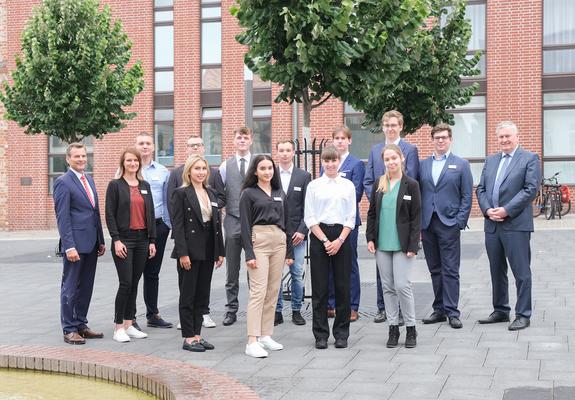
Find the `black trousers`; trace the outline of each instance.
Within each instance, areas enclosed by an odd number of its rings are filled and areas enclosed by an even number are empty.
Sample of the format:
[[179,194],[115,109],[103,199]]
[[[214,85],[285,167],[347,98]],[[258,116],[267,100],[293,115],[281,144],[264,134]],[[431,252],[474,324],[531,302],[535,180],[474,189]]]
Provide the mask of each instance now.
[[170,229],[163,221],[157,220],[156,227],[156,239],[155,243],[156,247],[156,256],[147,260],[143,275],[143,294],[146,307],[146,317],[149,319],[159,312],[158,307],[159,275],[163,259],[164,252]]
[[[333,327],[333,336],[337,339],[347,339],[349,335],[350,315],[351,311],[350,302],[350,278],[352,265],[350,244],[348,240],[345,241],[336,255],[328,256],[323,243],[312,234],[310,241],[310,247],[312,295],[313,321],[312,328],[315,339],[329,339],[329,327],[327,314],[329,271],[332,267],[335,292],[336,315]],[[330,241],[337,240],[343,229],[343,225],[332,225],[320,224],[321,229]]]
[[204,311],[209,308],[211,283],[214,267],[213,242],[215,238],[212,230],[209,230],[208,246],[206,254],[206,260],[191,260],[191,270],[182,269],[178,259],[177,267],[180,293],[179,300],[179,313],[182,330],[182,337],[186,338],[201,334]]
[[115,313],[114,322],[119,325],[125,320],[133,320],[135,316],[136,303],[138,284],[144,270],[148,256],[149,242],[147,229],[136,231],[131,231],[124,236],[120,236],[120,240],[127,248],[127,256],[124,260],[116,256],[113,244],[111,251],[118,275],[119,285],[115,301]]

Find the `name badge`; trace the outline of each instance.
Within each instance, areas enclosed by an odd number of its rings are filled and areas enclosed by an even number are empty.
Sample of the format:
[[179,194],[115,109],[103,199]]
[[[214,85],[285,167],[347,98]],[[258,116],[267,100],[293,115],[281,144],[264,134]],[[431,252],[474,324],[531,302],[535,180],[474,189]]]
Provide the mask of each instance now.
[[148,194],[148,191],[143,189],[142,191],[141,189],[141,194]]
[[217,202],[211,202],[211,205],[214,207],[218,207],[218,206]]
[[273,200],[276,201],[280,201],[281,202],[282,201],[281,197],[274,197]]
[[301,189],[303,188],[294,186],[294,191],[298,191],[299,192],[303,190]]
[[346,173],[344,172],[339,172],[339,176],[344,177],[346,177]]
[[152,181],[159,181],[159,177],[157,176],[152,176],[151,179],[152,177]]
[[452,164],[447,166],[449,167],[447,168],[451,169],[455,169],[458,167],[456,165]]
[[404,195],[403,198],[403,200],[411,200],[411,196],[409,195]]

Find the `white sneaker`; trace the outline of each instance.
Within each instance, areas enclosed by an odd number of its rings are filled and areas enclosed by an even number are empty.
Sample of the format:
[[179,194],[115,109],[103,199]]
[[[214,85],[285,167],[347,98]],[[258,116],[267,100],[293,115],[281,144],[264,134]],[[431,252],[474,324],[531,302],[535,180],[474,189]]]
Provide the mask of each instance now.
[[261,347],[261,345],[257,342],[253,342],[255,343],[248,344],[246,345],[245,352],[246,355],[256,358],[264,358],[268,356],[268,352]]
[[212,328],[216,327],[216,323],[212,320],[209,314],[205,314],[204,316],[203,314],[203,321],[202,326],[205,328]]
[[182,323],[178,322],[177,327],[178,330],[181,330],[182,329],[181,324]]
[[113,340],[114,340],[120,343],[130,342],[130,338],[127,334],[125,329],[124,328],[120,328],[120,329],[115,330],[113,336]]
[[284,348],[283,345],[275,341],[269,336],[263,336],[258,339],[258,342],[266,349],[272,351],[282,350]]
[[125,330],[125,332],[130,338],[134,338],[139,339],[147,338],[147,333],[137,330],[135,327],[131,326]]

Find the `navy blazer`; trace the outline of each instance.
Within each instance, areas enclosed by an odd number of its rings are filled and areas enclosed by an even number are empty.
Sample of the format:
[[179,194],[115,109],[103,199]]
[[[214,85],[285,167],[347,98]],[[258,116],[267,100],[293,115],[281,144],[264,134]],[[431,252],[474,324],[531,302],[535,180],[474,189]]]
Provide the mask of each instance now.
[[53,192],[54,204],[60,238],[60,252],[64,253],[68,249],[75,248],[78,253],[91,253],[99,245],[105,244],[100,216],[98,195],[92,177],[85,175],[94,195],[95,208],[90,202],[85,188],[73,171],[70,169],[64,174],[55,180]]
[[487,217],[486,213],[489,208],[493,208],[492,195],[498,168],[502,157],[502,153],[491,155],[486,159],[479,184],[476,190],[478,203],[485,218],[484,225],[485,232],[493,233],[498,223],[502,229],[516,231],[527,231],[531,232],[534,230],[532,209],[532,202],[535,197],[541,181],[541,171],[538,155],[518,147],[506,170],[500,187],[499,198],[499,205],[505,209],[508,215],[503,222],[494,222]]
[[434,184],[432,174],[433,156],[421,161],[420,166],[420,176],[419,180],[422,200],[422,229],[427,229],[429,226],[434,210],[443,224],[447,226],[451,226],[458,225],[460,229],[465,229],[470,214],[472,203],[473,179],[469,163],[468,161],[450,153],[444,165],[439,177],[437,184]]
[[[381,152],[385,146],[385,142],[372,146],[368,161],[363,184],[367,198],[370,199],[373,185],[377,178],[378,178],[385,173],[385,166],[383,162]],[[416,146],[400,138],[399,146],[405,158],[404,173],[413,179],[417,180],[419,175],[419,161],[418,150]]]
[[[307,235],[308,233],[308,229],[304,221],[304,205],[307,187],[311,180],[311,174],[308,172],[294,166],[286,195],[286,201],[287,205],[288,217],[286,224],[286,233],[290,239],[296,231],[297,232]],[[277,171],[279,175],[279,168]]]

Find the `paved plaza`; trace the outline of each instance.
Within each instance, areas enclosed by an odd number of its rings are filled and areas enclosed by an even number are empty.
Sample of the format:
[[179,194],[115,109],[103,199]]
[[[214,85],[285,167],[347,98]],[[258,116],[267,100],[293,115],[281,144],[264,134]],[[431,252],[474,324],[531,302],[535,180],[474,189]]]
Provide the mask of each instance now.
[[[226,374],[251,387],[264,399],[368,399],[513,400],[560,400],[575,399],[575,291],[575,264],[572,257],[575,240],[575,215],[560,220],[545,221],[540,217],[536,220],[536,231],[532,237],[532,259],[534,312],[529,329],[517,332],[507,331],[507,324],[477,325],[476,320],[491,313],[491,292],[488,264],[483,242],[482,219],[470,220],[471,230],[462,233],[461,302],[463,329],[453,330],[446,324],[418,325],[418,346],[414,349],[404,349],[405,329],[401,329],[400,346],[394,350],[385,348],[388,325],[372,323],[375,312],[375,266],[361,239],[360,264],[362,280],[362,294],[359,320],[352,324],[348,349],[334,349],[332,337],[328,350],[315,350],[311,327],[311,306],[307,298],[303,312],[308,325],[295,327],[290,321],[289,301],[284,308],[285,323],[277,327],[274,337],[285,346],[285,350],[273,353],[266,359],[252,359],[243,354],[246,338],[245,308],[247,301],[246,273],[241,274],[239,322],[230,327],[223,327],[225,266],[215,272],[212,287],[212,316],[219,326],[203,330],[204,337],[216,346],[216,350],[203,353],[192,353],[181,350],[182,339],[179,330],[145,328],[144,304],[140,294],[138,303],[140,324],[149,335],[147,339],[121,344],[112,341],[114,297],[117,287],[117,276],[109,251],[99,262],[89,319],[91,328],[105,332],[104,340],[91,340],[83,348],[147,355],[190,363]],[[52,232],[0,232],[0,290],[2,301],[0,311],[0,344],[36,345],[64,347],[59,321],[59,292],[62,262],[53,256],[58,233]],[[161,277],[159,302],[162,315],[168,321],[177,322],[177,277],[174,260],[168,259],[172,248],[171,242],[166,250]],[[414,278],[417,321],[430,312],[432,297],[431,285],[424,258],[418,257]],[[515,301],[513,280],[510,274],[512,307]]]

